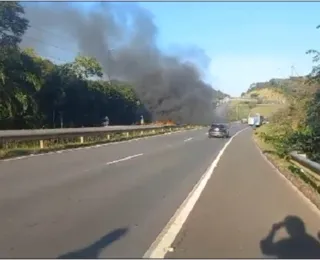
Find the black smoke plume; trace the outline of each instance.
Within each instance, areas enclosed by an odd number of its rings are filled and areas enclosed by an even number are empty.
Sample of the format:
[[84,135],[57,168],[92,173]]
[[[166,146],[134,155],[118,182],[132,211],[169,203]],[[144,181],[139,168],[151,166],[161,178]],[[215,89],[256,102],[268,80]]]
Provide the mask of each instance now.
[[213,99],[222,93],[214,90],[201,79],[203,75],[197,68],[205,69],[210,61],[202,51],[196,47],[184,49],[175,55],[167,55],[160,51],[156,44],[157,28],[153,21],[152,14],[137,3],[90,3],[77,3],[78,7],[87,5],[87,9],[81,8],[76,8],[74,3],[64,3],[58,2],[48,3],[24,3],[27,18],[30,22],[30,27],[22,42],[22,47],[34,47],[43,57],[55,50],[55,57],[66,60],[76,48],[82,55],[87,55],[97,58],[102,65],[106,79],[126,81],[133,84],[140,98],[153,115],[153,120],[162,120],[169,119],[181,123],[188,123],[209,124],[213,119]]

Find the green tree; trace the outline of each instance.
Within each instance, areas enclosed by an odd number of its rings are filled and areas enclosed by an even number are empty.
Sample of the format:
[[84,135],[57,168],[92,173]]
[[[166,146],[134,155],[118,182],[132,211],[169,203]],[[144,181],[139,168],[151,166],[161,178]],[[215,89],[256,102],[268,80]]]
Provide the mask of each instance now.
[[102,68],[99,62],[95,58],[91,57],[83,56],[79,54],[75,59],[75,61],[69,64],[73,72],[80,78],[86,79],[92,77],[97,77],[101,78],[103,75]]
[[9,47],[16,46],[21,42],[21,38],[27,29],[29,24],[28,20],[24,16],[24,10],[20,3],[15,1],[5,1],[0,3],[0,46],[4,47],[5,46]]
[[255,93],[253,93],[249,95],[251,96],[249,97],[254,98],[258,98],[259,94]]
[[130,84],[117,81],[111,83],[103,80],[93,80],[103,76],[101,66],[95,58],[78,55],[74,61],[60,65],[55,64],[49,60],[42,58],[31,48],[20,50],[18,44],[28,26],[28,21],[23,17],[24,11],[21,5],[16,2],[0,2],[0,30],[1,43],[5,43],[0,46],[0,69],[0,129],[12,129],[48,127],[58,127],[62,122],[64,127],[99,126],[107,115],[110,119],[111,124],[134,124],[142,113],[148,121],[148,111],[138,97]]

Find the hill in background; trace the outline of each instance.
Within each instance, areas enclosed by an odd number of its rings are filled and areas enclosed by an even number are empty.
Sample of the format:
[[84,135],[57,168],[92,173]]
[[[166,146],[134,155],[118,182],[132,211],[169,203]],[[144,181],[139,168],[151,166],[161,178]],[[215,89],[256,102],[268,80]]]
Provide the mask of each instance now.
[[288,99],[296,96],[300,94],[304,89],[305,84],[306,86],[307,77],[291,77],[284,79],[272,79],[266,82],[259,82],[251,84],[249,88],[246,93],[242,93],[242,97],[259,99],[261,103],[272,103],[283,104],[287,103]]

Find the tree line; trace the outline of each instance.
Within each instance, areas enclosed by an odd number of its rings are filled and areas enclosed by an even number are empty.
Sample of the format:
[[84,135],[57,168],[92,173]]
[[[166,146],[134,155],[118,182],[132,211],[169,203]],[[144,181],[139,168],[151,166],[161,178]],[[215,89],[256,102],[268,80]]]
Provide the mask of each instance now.
[[78,55],[72,62],[61,64],[56,64],[49,60],[41,57],[32,49],[19,49],[19,44],[28,27],[29,22],[24,16],[24,8],[17,2],[0,2],[0,113],[0,129],[54,128],[59,127],[77,127],[100,126],[107,116],[111,124],[120,125],[134,124],[139,121],[142,115],[146,121],[151,120],[149,112],[142,103],[131,85],[123,82],[104,80],[101,66],[95,58]]
[[[305,77],[300,77],[283,80],[287,84],[281,84],[278,90],[281,90],[285,94],[289,102],[288,106],[274,114],[271,123],[271,131],[262,135],[265,141],[272,143],[277,150],[279,155],[285,157],[292,151],[299,151],[306,154],[311,159],[320,163],[320,61],[320,52],[316,50],[309,50],[307,54],[313,54],[313,61],[315,64],[310,74]],[[270,87],[270,83],[273,87],[276,85],[269,82],[267,86]]]

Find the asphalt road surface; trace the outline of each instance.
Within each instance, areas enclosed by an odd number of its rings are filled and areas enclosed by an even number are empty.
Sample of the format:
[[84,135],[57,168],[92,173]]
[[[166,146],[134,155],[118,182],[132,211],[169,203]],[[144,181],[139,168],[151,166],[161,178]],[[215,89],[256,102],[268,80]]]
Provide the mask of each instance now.
[[[234,138],[222,156],[218,165],[193,210],[181,229],[172,246],[173,252],[167,253],[166,258],[267,258],[307,258],[320,259],[320,239],[319,235],[320,227],[319,211],[310,206],[274,168],[263,158],[252,140],[250,130],[246,130]],[[278,230],[271,231],[272,225],[283,221]],[[306,229],[304,233],[303,224]]]
[[[193,188],[227,142],[223,139],[207,139],[207,129],[202,129],[149,138],[133,141],[48,155],[36,156],[18,160],[0,162],[0,258],[116,258],[141,258],[164,228]],[[205,188],[172,245],[173,250],[164,257],[180,258],[239,258],[262,257],[297,258],[319,257],[317,233],[320,229],[319,216],[262,157],[251,139],[251,130],[245,130],[233,138],[223,154]],[[287,236],[282,226],[288,227],[295,239],[274,245],[271,240],[270,230],[273,225],[289,216],[297,216],[286,219],[277,233],[275,241]],[[232,126],[231,135],[243,128],[242,125],[236,124]],[[299,226],[302,220],[306,226],[308,235]]]
[[[0,258],[73,258],[142,257],[216,156],[227,141],[223,139],[207,139],[207,129],[201,129],[133,141],[54,154],[29,157],[24,159],[4,161],[0,162]],[[244,127],[236,123],[231,130],[231,134]]]

